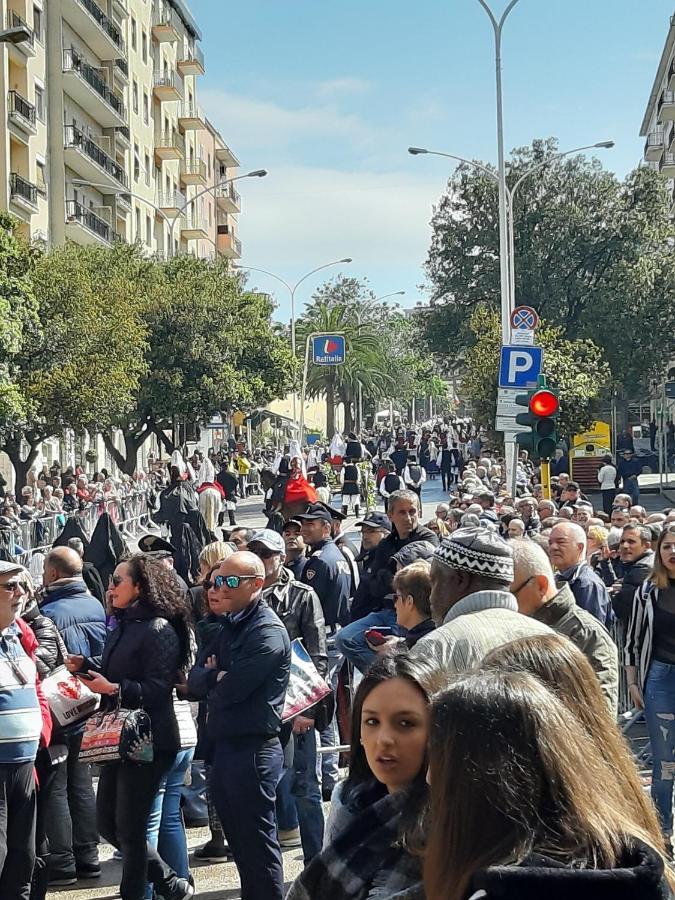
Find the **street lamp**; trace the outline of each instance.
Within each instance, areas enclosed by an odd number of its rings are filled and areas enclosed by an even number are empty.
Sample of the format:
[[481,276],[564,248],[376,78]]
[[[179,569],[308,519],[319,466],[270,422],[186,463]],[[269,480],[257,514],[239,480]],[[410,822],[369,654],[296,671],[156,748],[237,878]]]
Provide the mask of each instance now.
[[139,201],[144,202],[156,211],[169,226],[169,244],[167,256],[173,257],[173,236],[175,225],[188,207],[203,195],[241,179],[256,177],[264,177],[268,174],[266,170],[261,169],[240,175],[225,179],[212,186],[202,189],[184,203],[173,218],[168,217],[159,206],[141,195],[137,194],[122,186],[112,188],[107,185],[77,178],[73,179],[71,183],[75,186],[87,186],[109,194],[126,194]]

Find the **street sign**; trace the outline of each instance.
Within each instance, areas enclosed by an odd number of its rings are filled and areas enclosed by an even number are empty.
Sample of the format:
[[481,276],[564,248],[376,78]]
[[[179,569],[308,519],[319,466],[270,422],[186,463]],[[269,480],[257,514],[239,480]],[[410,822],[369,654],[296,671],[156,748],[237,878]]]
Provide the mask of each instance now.
[[498,385],[503,388],[526,388],[536,386],[538,377],[542,370],[543,352],[542,348],[534,346],[530,347],[507,345],[501,347],[501,354]]
[[671,381],[665,383],[665,396],[670,399],[675,399],[675,382]]
[[522,305],[517,307],[512,311],[510,319],[512,329],[519,330],[531,331],[535,329],[540,321],[537,312],[531,307]]
[[498,416],[496,417],[495,430],[497,431],[511,434],[515,434],[519,432],[522,426],[516,425],[515,418],[507,416]]
[[336,334],[323,334],[312,337],[312,360],[314,364],[328,366],[344,364],[346,352],[345,341],[344,335]]
[[522,409],[516,403],[515,399],[521,389],[511,389],[499,388],[497,399],[497,417],[509,417],[514,418]]
[[511,344],[519,346],[530,346],[534,345],[534,330],[527,330],[521,329],[519,330],[513,330],[511,334]]

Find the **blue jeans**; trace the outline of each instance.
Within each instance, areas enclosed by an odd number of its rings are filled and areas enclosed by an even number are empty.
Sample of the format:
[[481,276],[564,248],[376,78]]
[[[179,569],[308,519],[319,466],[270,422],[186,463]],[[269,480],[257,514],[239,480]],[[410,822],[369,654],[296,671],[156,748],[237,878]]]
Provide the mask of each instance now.
[[[194,748],[178,751],[171,768],[161,782],[150,813],[147,828],[147,839],[150,846],[158,850],[160,856],[169,867],[180,877],[189,878],[189,865],[186,836],[181,807],[181,796],[186,774],[190,767],[194,753]],[[146,898],[152,898],[152,887],[146,893]]]
[[294,747],[293,765],[286,769],[277,790],[277,816],[280,828],[284,830],[299,826],[305,866],[321,851],[323,842],[324,822],[322,799],[317,770],[317,735],[315,729],[305,734],[293,735]]
[[630,495],[632,505],[636,505],[639,503],[640,491],[639,483],[637,478],[623,478],[623,492]]
[[394,629],[392,633],[396,634],[396,614],[394,609],[382,609],[357,620],[342,628],[335,638],[336,647],[364,674],[378,658],[377,654],[368,647],[365,637],[365,633],[368,629],[380,626],[387,626]]
[[664,833],[670,835],[673,830],[673,778],[675,770],[675,665],[653,661],[649,670],[644,692],[645,716],[650,738],[653,758],[653,768],[651,793],[659,815]]
[[[337,699],[337,689],[340,671],[344,663],[344,655],[337,645],[337,638],[341,632],[337,632],[335,635],[327,636],[327,645],[328,667],[327,682],[331,687]],[[328,753],[321,756],[320,767],[322,787],[324,791],[332,791],[339,779],[339,753]],[[330,747],[339,745],[339,731],[337,717],[337,701],[332,721],[320,732],[320,742],[322,747]]]

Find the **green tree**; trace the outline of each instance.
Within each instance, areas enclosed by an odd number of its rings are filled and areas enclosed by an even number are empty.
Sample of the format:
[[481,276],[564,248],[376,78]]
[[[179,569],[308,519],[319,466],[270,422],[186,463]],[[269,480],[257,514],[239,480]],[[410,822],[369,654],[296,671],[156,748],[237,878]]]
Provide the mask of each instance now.
[[[609,367],[604,359],[602,351],[590,340],[570,340],[565,338],[561,328],[542,322],[537,331],[537,343],[544,349],[544,368],[548,378],[548,386],[559,388],[561,397],[560,431],[568,435],[581,432],[592,423],[598,398],[610,379]],[[466,354],[466,373],[461,387],[473,406],[474,419],[494,434],[497,394],[497,378],[501,341],[501,330],[499,313],[484,306],[475,309],[471,317],[469,328],[475,342]]]
[[99,430],[120,419],[133,405],[134,397],[146,368],[144,356],[146,331],[142,316],[147,297],[142,274],[150,266],[133,247],[120,246],[111,250],[69,244],[35,258],[31,276],[40,327],[25,329],[9,365],[11,387],[20,401],[21,415],[5,420],[0,431],[0,443],[14,466],[18,489],[22,486],[42,440],[61,434],[65,428]]
[[[675,263],[672,252],[673,227],[662,177],[643,166],[621,181],[595,161],[581,156],[548,164],[523,180],[515,199],[516,302],[531,305],[567,339],[589,338],[602,348],[612,369],[612,386],[634,396],[642,392],[655,371],[661,370],[674,350],[675,302]],[[433,234],[426,267],[432,290],[431,309],[426,318],[426,337],[430,349],[447,357],[449,347],[459,354],[472,344],[471,314],[479,305],[499,309],[500,286],[497,185],[488,175],[467,166],[457,168],[432,217]],[[530,167],[551,159],[558,145],[552,138],[515,151],[506,177],[511,186]]]

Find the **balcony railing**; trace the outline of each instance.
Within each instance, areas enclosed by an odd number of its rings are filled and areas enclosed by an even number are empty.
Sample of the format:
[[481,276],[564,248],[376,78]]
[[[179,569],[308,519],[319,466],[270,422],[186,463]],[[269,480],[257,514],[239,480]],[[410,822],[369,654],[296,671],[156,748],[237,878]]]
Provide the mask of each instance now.
[[28,30],[29,35],[25,43],[28,43],[32,47],[34,47],[35,41],[35,32],[19,14],[12,10],[7,11],[7,28],[22,27]]
[[126,126],[121,126],[117,129],[125,138],[127,142],[130,142],[130,131],[129,127],[125,125]]
[[16,173],[10,173],[10,197],[19,197],[36,207],[38,203],[38,187]]
[[659,164],[660,172],[665,168],[671,169],[675,167],[675,153],[669,152],[663,155]]
[[155,146],[157,149],[176,148],[182,152],[184,152],[184,141],[181,135],[176,130],[158,133],[155,137]]
[[116,68],[118,68],[124,75],[128,77],[129,71],[128,62],[124,59],[120,58],[116,58],[114,62]]
[[225,198],[229,198],[238,208],[241,206],[241,196],[232,182],[228,184],[224,184],[217,188],[217,196],[221,196]]
[[173,88],[182,95],[183,91],[182,80],[173,72],[155,72],[153,78],[153,84],[155,88]]
[[8,112],[16,114],[32,126],[36,126],[36,108],[31,104],[21,95],[16,91],[8,91]]
[[65,143],[66,147],[77,147],[122,185],[127,186],[127,180],[123,168],[90,138],[85,135],[75,126],[65,126]]
[[124,53],[125,51],[124,42],[120,31],[115,25],[93,0],[79,0],[79,2],[97,22],[101,28]]
[[110,90],[106,81],[99,73],[97,69],[90,65],[74,48],[64,50],[64,71],[74,71],[94,89],[104,101],[116,111],[121,117],[126,118],[126,111],[122,100]]
[[89,230],[109,243],[112,239],[112,230],[109,224],[79,202],[74,200],[66,200],[66,215],[68,219],[77,221]]
[[185,62],[194,60],[196,62],[203,68],[205,63],[204,54],[201,48],[198,45],[192,46],[188,44],[184,46],[183,51],[178,53],[178,60]]
[[180,191],[171,191],[169,192],[160,192],[157,197],[157,206],[163,209],[184,209],[187,202],[185,197]]
[[206,163],[200,159],[195,160],[187,160],[182,163],[180,169],[181,175],[196,176],[206,179]]
[[659,116],[664,107],[671,107],[675,106],[675,92],[671,91],[663,91],[660,98],[658,108]]
[[167,4],[161,3],[154,10],[152,23],[153,27],[158,26],[172,26],[176,31],[180,32],[181,28],[181,22],[180,18],[173,8]]

